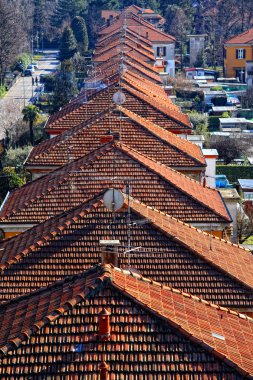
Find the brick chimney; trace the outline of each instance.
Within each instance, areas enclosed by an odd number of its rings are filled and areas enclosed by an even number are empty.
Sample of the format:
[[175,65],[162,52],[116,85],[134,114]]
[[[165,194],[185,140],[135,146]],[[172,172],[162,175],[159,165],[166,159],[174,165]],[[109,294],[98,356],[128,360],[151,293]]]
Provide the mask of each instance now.
[[101,252],[101,260],[102,264],[111,264],[115,266],[116,267],[118,267],[118,246],[120,245],[120,241],[118,240],[100,240]]
[[101,312],[99,314],[99,340],[102,341],[108,341],[110,338],[110,317],[111,313],[107,310],[104,307]]
[[100,365],[99,370],[100,368],[100,380],[107,380],[109,379],[108,374],[108,366],[106,362],[102,362]]
[[100,138],[100,144],[105,144],[110,142],[114,140],[114,136],[111,134],[107,134],[109,135],[102,135]]

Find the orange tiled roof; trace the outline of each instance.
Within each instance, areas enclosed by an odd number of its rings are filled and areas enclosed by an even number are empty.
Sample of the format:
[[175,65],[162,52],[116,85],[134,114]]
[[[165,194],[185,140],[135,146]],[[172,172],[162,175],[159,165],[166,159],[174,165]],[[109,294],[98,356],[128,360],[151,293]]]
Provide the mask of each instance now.
[[[134,73],[137,75],[140,80],[146,79],[146,81],[160,85],[162,81],[158,73],[150,66],[143,61],[138,60],[135,55],[131,52],[127,53],[126,52],[123,62],[126,67],[129,74]],[[113,73],[118,74],[120,70],[120,66],[119,66],[122,61],[120,57],[114,56],[113,60],[109,60],[104,62],[99,62],[96,67],[97,71],[96,81],[100,80],[105,83],[107,83],[108,74],[112,75]],[[86,82],[94,82],[94,78],[87,78]]]
[[104,62],[114,58],[115,57],[120,56],[122,50],[128,52],[132,51],[131,52],[132,55],[137,59],[145,61],[149,61],[154,62],[155,60],[154,54],[147,51],[143,49],[139,49],[126,41],[120,46],[122,47],[115,46],[101,54],[97,55],[94,56],[93,61],[96,62]]
[[148,46],[141,41],[140,41],[136,38],[135,38],[130,35],[128,35],[124,30],[124,35],[117,35],[113,38],[111,39],[109,43],[104,46],[100,47],[97,47],[95,51],[95,56],[100,55],[113,48],[116,46],[120,48],[121,46],[122,45],[126,42],[134,48],[140,49],[153,56],[154,58],[154,51],[152,47],[153,46]]
[[227,40],[225,43],[226,44],[249,44],[253,43],[253,28],[252,28],[248,30]]
[[[223,375],[229,378],[253,378],[253,352],[252,348],[253,330],[253,319],[210,303],[176,289],[164,286],[127,271],[122,271],[107,265],[91,269],[87,272],[33,293],[26,297],[21,297],[6,304],[0,310],[2,325],[0,338],[1,358],[1,377],[17,368],[19,373],[25,373],[29,376],[44,372],[45,366],[47,375],[61,374],[67,376],[77,375],[85,372],[87,379],[99,379],[99,366],[105,357],[112,376],[118,374],[119,362],[121,374],[145,376],[147,369],[153,378],[178,375],[178,368],[187,376],[191,376],[194,367],[194,374],[200,378],[207,372],[211,377],[216,378]],[[98,336],[98,314],[105,306],[110,313],[111,336],[107,342],[101,342]],[[57,361],[52,364],[53,352],[57,352]],[[24,360],[14,360],[22,355]],[[64,331],[65,339],[61,339]],[[40,351],[40,355],[33,354]],[[13,368],[13,359],[16,364]]]
[[124,13],[118,18],[114,20],[114,21],[110,26],[100,29],[99,34],[101,36],[107,35],[120,29],[121,29],[126,20],[126,24],[129,29],[134,31],[138,31],[138,34],[148,39],[152,42],[163,42],[165,41],[169,43],[175,41],[175,38],[161,31],[156,28],[151,24],[143,19],[133,14],[126,14],[126,19]]
[[[122,35],[123,28],[116,30],[104,36],[98,38],[97,42],[96,43],[96,48],[104,47],[116,38],[120,38]],[[152,48],[152,43],[146,38],[138,34],[138,31],[132,30],[130,30],[127,26],[124,31],[125,34],[138,41],[139,41],[144,45]]]
[[[180,167],[184,170],[193,169],[197,169],[206,165],[205,159],[200,148],[196,145],[160,127],[149,120],[139,116],[128,109],[114,106],[114,112],[107,111],[101,114],[97,117],[88,121],[78,125],[69,131],[64,132],[52,139],[46,140],[34,147],[26,161],[26,166],[59,166],[68,162],[67,148],[70,143],[71,148],[71,154],[72,160],[80,157],[91,152],[100,145],[100,137],[105,134],[110,130],[116,133],[121,133],[121,141],[140,152],[168,166],[173,167],[180,171]],[[119,112],[123,112],[129,119],[122,120]]]
[[[113,182],[112,178],[116,176],[118,180],[115,186],[122,187],[126,178],[131,178],[133,196],[146,203],[187,222],[213,223],[211,222],[230,223],[230,217],[224,205],[220,194],[215,190],[202,187],[200,183],[185,176],[176,171],[141,154],[124,144],[113,142],[100,147],[88,155],[65,166],[10,193],[0,213],[1,220],[25,222],[44,220],[47,214],[61,212],[64,207],[70,207],[71,201],[73,207],[102,190],[111,186]],[[69,140],[66,145],[66,150],[61,153],[67,155],[69,145],[80,147],[80,143]],[[74,192],[72,201],[70,197],[72,191]],[[42,204],[44,198],[48,206]],[[84,178],[85,172],[88,177]],[[69,186],[72,181],[73,186]]]
[[[188,115],[186,115],[178,111],[177,112],[175,108],[169,101],[167,102],[162,102],[158,94],[157,96],[155,95],[149,96],[143,92],[144,93],[140,92],[141,88],[142,87],[138,86],[135,82],[135,87],[139,87],[139,91],[127,85],[124,85],[124,88],[142,100],[148,103],[152,106],[156,108],[163,113],[178,122],[183,124],[185,126],[190,130],[192,129]],[[168,107],[169,104],[172,108]]]
[[[126,101],[124,107],[171,131],[180,131],[183,133],[186,131],[191,131],[191,126],[188,117],[180,113],[172,104],[169,100],[161,102],[157,95],[159,93],[159,86],[148,84],[143,79],[143,85],[131,75],[127,74],[121,84],[126,97]],[[99,91],[89,98],[85,104],[82,94],[75,99],[75,103],[70,103],[49,118],[45,127],[46,131],[58,132],[58,133],[75,126],[88,119],[99,114],[103,110],[108,110],[113,93],[117,91],[117,84],[109,84],[109,87]]]
[[[131,220],[133,224],[131,228],[131,246],[140,248],[131,254],[130,261],[125,253],[129,235],[126,226],[128,215],[128,200],[125,194],[125,206],[113,216],[111,212],[105,208],[101,194],[90,201],[81,204],[77,207],[52,218],[20,234],[0,243],[0,247],[2,254],[0,265],[1,272],[0,291],[0,302],[34,290],[70,275],[76,274],[100,262],[101,252],[99,244],[99,239],[111,239],[113,229],[115,234],[120,241],[119,254],[119,266],[124,268],[130,265],[138,271],[156,281],[161,281],[165,284],[175,286],[183,290],[220,304],[246,308],[252,307],[253,303],[253,259],[250,252],[238,246],[213,237],[139,202],[130,197]],[[16,276],[23,280],[17,283]],[[111,224],[111,220],[116,220],[115,224]],[[248,272],[243,271],[246,265]]]

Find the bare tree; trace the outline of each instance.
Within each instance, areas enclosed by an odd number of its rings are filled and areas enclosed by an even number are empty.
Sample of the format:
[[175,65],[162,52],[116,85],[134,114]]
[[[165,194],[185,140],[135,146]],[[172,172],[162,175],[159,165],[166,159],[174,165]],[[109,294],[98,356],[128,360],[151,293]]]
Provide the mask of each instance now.
[[25,29],[27,26],[27,22],[25,22],[25,18],[27,18],[28,14],[25,15],[24,6],[26,5],[20,6],[22,5],[20,0],[16,1],[0,0],[0,64],[0,75],[2,80],[4,73],[8,67],[23,49],[27,40],[27,37]]
[[241,201],[237,216],[237,224],[238,238],[238,242],[241,244],[245,242],[249,237],[253,235],[253,208],[252,201],[245,201],[242,203]]

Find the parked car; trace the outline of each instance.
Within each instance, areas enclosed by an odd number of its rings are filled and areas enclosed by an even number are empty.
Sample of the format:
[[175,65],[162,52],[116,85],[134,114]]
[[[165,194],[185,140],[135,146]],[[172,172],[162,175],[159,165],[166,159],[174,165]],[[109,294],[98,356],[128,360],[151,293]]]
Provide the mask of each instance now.
[[32,76],[33,72],[31,69],[26,69],[25,71],[24,69],[23,76]]
[[30,71],[35,72],[35,69],[33,65],[31,64],[27,66],[27,70],[32,70]]

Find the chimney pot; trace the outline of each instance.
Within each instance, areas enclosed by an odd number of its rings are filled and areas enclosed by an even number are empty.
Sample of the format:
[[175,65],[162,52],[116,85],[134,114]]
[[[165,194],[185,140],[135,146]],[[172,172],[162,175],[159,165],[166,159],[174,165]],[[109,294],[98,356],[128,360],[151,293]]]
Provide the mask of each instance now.
[[110,316],[111,314],[107,309],[103,308],[101,312],[99,314],[99,340],[102,341],[108,341],[110,338]]
[[106,362],[102,362],[100,365],[100,380],[108,380],[108,367],[109,367]]

